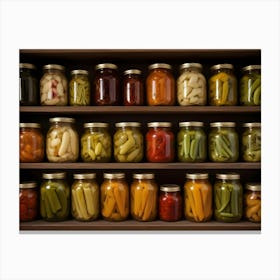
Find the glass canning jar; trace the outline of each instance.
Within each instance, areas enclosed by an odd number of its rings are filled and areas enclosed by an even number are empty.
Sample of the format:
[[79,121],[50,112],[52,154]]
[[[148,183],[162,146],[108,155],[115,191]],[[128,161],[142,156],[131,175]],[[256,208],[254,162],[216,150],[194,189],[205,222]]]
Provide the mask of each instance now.
[[171,129],[172,124],[169,122],[153,122],[147,124],[149,129],[146,135],[146,158],[148,162],[173,162],[175,155],[175,151],[174,135]]
[[111,137],[108,130],[110,124],[106,123],[84,123],[84,132],[81,138],[81,157],[84,162],[109,162],[111,158],[111,152],[112,148]]
[[50,118],[49,120],[51,124],[47,134],[46,147],[46,151],[47,157],[50,162],[74,162],[78,159],[79,153],[79,142],[78,135],[74,126],[75,120],[72,118],[64,118],[57,117],[55,118]]
[[187,179],[184,186],[184,192],[185,218],[191,221],[198,222],[205,222],[210,220],[212,216],[212,187],[209,181],[207,173],[195,173],[193,174],[187,173],[186,176]]
[[37,105],[38,103],[38,80],[36,74],[36,69],[35,65],[28,63],[21,63],[19,64],[20,74],[20,84],[19,93],[20,105],[26,106],[29,105]]
[[121,122],[115,124],[116,130],[114,137],[114,157],[117,162],[140,162],[143,158],[143,136],[140,130],[142,124],[138,122]]
[[238,100],[237,95],[237,81],[233,71],[234,69],[233,64],[220,64],[210,67],[211,75],[209,82],[209,105],[221,106],[226,105],[237,105]]
[[41,105],[67,105],[68,101],[68,95],[67,80],[65,74],[65,67],[60,65],[54,64],[50,64],[43,66],[44,73],[40,80],[40,91]]
[[135,106],[144,105],[144,89],[143,85],[142,76],[141,77],[142,72],[140,70],[136,69],[129,69],[131,70],[127,70],[124,72],[123,85],[123,104],[126,106]]
[[105,220],[114,221],[122,221],[128,218],[129,212],[129,187],[125,180],[125,173],[104,173],[104,180],[101,186],[101,210],[102,216]]
[[156,219],[157,213],[157,201],[158,187],[154,179],[154,174],[148,173],[146,174],[133,174],[133,181],[131,185],[131,190],[130,194],[131,202],[130,204],[131,208],[131,213],[133,218],[139,221],[152,221]]
[[69,101],[70,105],[75,106],[86,106],[90,105],[90,86],[88,76],[88,71],[84,70],[74,70],[72,71],[71,72],[71,80],[69,84],[69,89],[70,99]]
[[242,157],[244,161],[249,162],[260,162],[261,160],[261,123],[245,123],[243,124],[244,130],[242,134]]
[[149,66],[149,72],[148,76],[146,80],[146,85],[147,105],[175,105],[175,80],[171,70],[172,69],[171,65],[163,63],[156,63]]
[[72,215],[76,220],[83,221],[91,221],[96,219],[99,215],[99,187],[95,179],[97,175],[94,173],[89,173],[85,174],[74,174],[73,177],[74,181],[71,187],[71,202],[72,200],[71,209]]
[[177,221],[181,219],[182,217],[182,198],[181,193],[180,186],[172,184],[167,184],[160,186],[159,205],[159,219],[163,221],[169,221],[167,222]]
[[237,162],[239,155],[239,142],[238,135],[235,129],[236,124],[233,122],[215,122],[210,124],[211,129],[209,135],[209,157],[211,161],[216,162]]
[[240,103],[241,105],[250,106],[256,106],[261,105],[261,65],[250,65],[243,68],[242,69],[243,74],[240,80]]
[[107,63],[102,63],[104,64],[99,64],[94,68],[96,69],[95,76],[94,85],[95,83],[95,88],[94,101],[95,105],[118,105],[120,102],[119,83],[119,79],[117,70],[118,68],[115,64]]
[[196,122],[190,121],[192,122],[180,122],[179,125],[180,129],[177,135],[177,154],[179,162],[202,162],[206,160],[207,153],[206,142],[207,141],[205,132],[204,131],[204,126],[203,122]]
[[37,186],[36,182],[24,182],[26,183],[21,183],[19,186],[19,192],[20,212],[20,220],[21,222],[28,221],[32,221],[36,219],[38,215],[38,205],[39,207],[38,199],[38,195]]
[[203,68],[201,64],[197,63],[185,63],[180,66],[180,75],[177,80],[177,98],[178,104],[182,106],[195,105],[205,105],[207,101],[206,80],[203,74],[201,73]]
[[244,204],[244,213],[245,219],[250,221],[253,222],[257,222],[257,223],[261,222],[261,187],[260,183],[248,183],[245,185]]
[[40,212],[43,219],[47,221],[59,221],[66,220],[70,213],[70,190],[69,186],[66,181],[66,175],[63,171],[62,173],[43,173],[43,181],[40,187]]
[[216,174],[216,180],[214,186],[214,198],[215,208],[214,215],[216,220],[222,222],[237,222],[241,220],[243,212],[243,190],[242,186],[240,182],[240,174]]
[[44,142],[43,135],[41,129],[41,125],[38,123],[20,123],[20,162],[39,162],[43,161],[44,157]]

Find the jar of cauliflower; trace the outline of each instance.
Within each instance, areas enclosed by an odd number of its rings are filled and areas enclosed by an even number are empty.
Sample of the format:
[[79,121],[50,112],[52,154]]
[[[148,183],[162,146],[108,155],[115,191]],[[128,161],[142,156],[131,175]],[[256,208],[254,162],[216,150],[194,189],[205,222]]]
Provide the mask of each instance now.
[[197,105],[206,105],[207,100],[206,81],[205,77],[202,73],[202,65],[198,63],[185,63],[180,66],[180,75],[177,81],[177,98],[178,104],[182,106]]
[[75,120],[72,118],[52,118],[48,121],[50,121],[51,125],[49,130],[47,134],[46,149],[46,153],[47,157],[50,162],[75,162],[78,158],[79,152],[79,148],[78,135],[74,127]]

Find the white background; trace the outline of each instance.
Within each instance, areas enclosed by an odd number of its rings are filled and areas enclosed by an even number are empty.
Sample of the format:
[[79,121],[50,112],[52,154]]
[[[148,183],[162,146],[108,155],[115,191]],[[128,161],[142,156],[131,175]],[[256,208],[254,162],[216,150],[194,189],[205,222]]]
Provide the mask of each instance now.
[[[279,187],[279,98],[280,94],[279,87],[280,74],[279,69],[279,14],[280,10],[278,1],[192,1],[101,1],[12,1],[1,1],[1,43],[0,118],[1,122],[0,147],[1,172],[0,199],[0,228],[1,232],[0,247],[0,280],[13,279],[151,279],[280,279],[279,260]],[[247,232],[115,232],[54,232],[23,234],[18,232],[18,184],[19,180],[18,151],[18,127],[19,119],[18,96],[18,74],[19,52],[21,48],[147,48],[171,48],[190,49],[213,48],[254,48],[262,50],[262,198],[262,234]]]

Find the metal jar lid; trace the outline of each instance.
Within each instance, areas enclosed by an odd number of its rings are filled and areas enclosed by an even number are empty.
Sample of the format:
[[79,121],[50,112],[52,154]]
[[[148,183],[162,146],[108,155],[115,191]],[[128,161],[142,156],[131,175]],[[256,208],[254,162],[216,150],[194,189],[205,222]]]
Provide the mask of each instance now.
[[32,64],[28,63],[20,63],[19,66],[20,69],[36,69],[36,66]]
[[152,173],[146,173],[144,174],[133,174],[133,178],[136,179],[154,179],[154,174]]
[[228,179],[233,180],[238,180],[240,179],[240,175],[235,173],[231,173],[227,174],[216,174],[216,178],[219,179],[226,179],[224,180]]
[[51,118],[50,117],[49,122],[53,123],[58,122],[70,123],[74,123],[75,121],[75,119],[66,117],[54,117],[56,118]]
[[244,122],[243,127],[254,128],[260,128],[261,127],[261,123],[245,123]]
[[189,122],[179,122],[179,127],[191,127],[189,126],[198,127],[203,127],[204,125],[204,123],[202,122],[191,121]]
[[35,188],[37,187],[37,183],[32,181],[33,182],[28,182],[20,183],[19,186],[20,189],[24,189]]
[[169,64],[163,63],[155,63],[148,66],[149,71],[150,70],[156,69],[158,68],[167,69],[171,70],[172,68],[173,67]]
[[66,177],[66,173],[65,172],[61,172],[59,173],[43,173],[42,177],[44,178],[42,179],[64,179]]
[[107,123],[99,123],[95,122],[97,123],[84,123],[84,128],[106,128],[110,125]]
[[118,122],[120,123],[115,123],[115,127],[119,128],[124,127],[141,127],[141,123],[137,122]]
[[210,127],[235,127],[236,125],[236,123],[234,122],[213,122],[215,123],[210,123]]
[[152,127],[171,127],[172,125],[172,123],[170,122],[150,122],[152,123],[148,123],[147,125],[149,128]]
[[86,173],[84,174],[74,174],[73,177],[75,179],[95,179],[96,177],[96,173]]
[[124,71],[124,75],[134,74],[139,75],[141,75],[142,71],[138,69],[131,69]]
[[191,68],[196,68],[200,70],[202,70],[203,66],[199,63],[185,63],[180,65],[180,70]]
[[39,128],[42,126],[38,123],[20,123],[20,128]]
[[64,71],[65,69],[65,67],[61,65],[55,64],[47,64],[49,65],[44,65],[43,68],[45,70],[57,70]]
[[88,71],[86,70],[76,69],[78,70],[73,70],[71,71],[71,75],[78,75],[79,74],[84,75],[88,75]]
[[125,178],[125,174],[123,173],[104,173],[103,175],[104,179],[123,179]]
[[105,68],[109,69],[113,69],[116,70],[118,68],[117,65],[110,63],[101,63],[103,64],[99,64],[95,66],[96,71],[97,70],[102,69],[107,69]]
[[253,70],[261,70],[261,65],[249,65],[242,68],[242,70],[243,72]]
[[187,179],[208,179],[208,173],[187,173],[186,176]]
[[180,186],[175,184],[165,184],[160,186],[160,190],[166,192],[176,192],[180,191]]
[[245,189],[253,191],[261,191],[261,184],[259,183],[248,183],[245,185]]
[[218,65],[213,65],[210,69],[211,71],[215,70],[224,69],[232,69],[230,70],[234,69],[234,66],[231,64],[216,64]]

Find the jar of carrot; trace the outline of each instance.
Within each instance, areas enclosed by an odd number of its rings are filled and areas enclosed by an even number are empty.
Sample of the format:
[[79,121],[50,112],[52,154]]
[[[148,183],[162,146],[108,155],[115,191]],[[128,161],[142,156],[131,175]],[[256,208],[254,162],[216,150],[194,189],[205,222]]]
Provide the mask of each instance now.
[[257,223],[261,222],[261,187],[260,183],[248,183],[245,185],[244,204],[244,215],[246,220],[253,222],[257,222]]
[[213,211],[212,206],[212,187],[208,179],[208,174],[199,173],[193,174],[187,173],[186,176],[187,180],[184,186],[184,192],[185,210],[184,208],[185,218],[188,220],[196,222],[205,222],[210,220],[212,216]]

